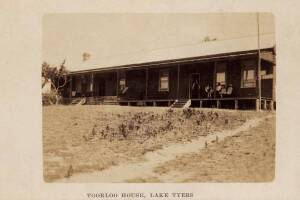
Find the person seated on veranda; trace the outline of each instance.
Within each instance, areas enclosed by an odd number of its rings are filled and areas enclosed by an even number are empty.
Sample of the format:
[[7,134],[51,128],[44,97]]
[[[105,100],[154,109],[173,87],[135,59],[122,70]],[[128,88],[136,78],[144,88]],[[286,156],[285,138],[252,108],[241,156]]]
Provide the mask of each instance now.
[[221,98],[227,95],[225,94],[227,93],[225,85],[222,85],[221,87],[221,91],[219,93]]
[[222,86],[220,82],[218,82],[216,88],[216,97],[222,97],[221,90],[222,92]]
[[212,87],[208,84],[205,88],[205,92],[207,93],[207,98],[211,98],[214,91]]
[[229,84],[224,95],[224,96],[229,97],[233,95],[233,88],[232,84]]

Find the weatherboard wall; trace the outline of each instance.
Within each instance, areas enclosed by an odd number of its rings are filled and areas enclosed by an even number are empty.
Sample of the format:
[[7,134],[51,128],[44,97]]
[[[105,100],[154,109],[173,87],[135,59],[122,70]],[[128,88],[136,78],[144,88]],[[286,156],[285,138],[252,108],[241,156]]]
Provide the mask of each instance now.
[[[233,85],[233,93],[232,97],[245,98],[258,98],[257,82],[255,87],[245,88],[241,87],[242,83],[242,70],[245,62],[252,63],[251,66],[257,75],[258,64],[257,59],[257,55],[251,55],[249,56],[245,56],[204,61],[175,64],[150,66],[142,66],[138,68],[119,69],[115,69],[108,71],[90,72],[71,75],[72,80],[69,86],[72,85],[72,91],[79,90],[75,97],[82,96],[118,96],[120,100],[163,100],[186,99],[193,98],[191,95],[191,84],[192,86],[191,77],[192,74],[199,74],[199,84],[200,86],[198,98],[206,98],[205,85],[215,86],[216,73],[220,65],[226,65],[225,71],[226,75],[226,85],[231,84]],[[159,75],[161,71],[165,71],[167,70],[169,74],[169,91],[159,91]],[[262,97],[272,98],[272,91],[273,83],[272,79],[262,79]],[[273,74],[273,63],[262,61],[262,70],[265,70],[269,74]],[[120,82],[120,78],[125,78],[128,89],[124,95],[118,88]],[[92,81],[93,83],[92,91],[89,88]],[[120,72],[122,72],[125,77],[121,77]]]

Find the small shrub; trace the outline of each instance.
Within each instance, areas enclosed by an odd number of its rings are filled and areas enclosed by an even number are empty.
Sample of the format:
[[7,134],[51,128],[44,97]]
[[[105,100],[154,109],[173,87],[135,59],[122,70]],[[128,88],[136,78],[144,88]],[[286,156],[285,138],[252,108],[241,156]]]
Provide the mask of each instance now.
[[49,92],[51,93],[42,94],[42,105],[45,106],[51,105],[59,103],[60,102],[56,102],[59,101],[59,97],[57,96],[55,92]]
[[96,131],[96,126],[94,126],[91,133],[93,137],[94,136],[97,134]]
[[225,119],[224,123],[227,125],[229,122],[229,120],[227,119]]
[[193,115],[193,111],[189,108],[185,109],[183,109],[183,116],[187,119],[188,119]]
[[168,131],[173,129],[173,126],[171,121],[168,121],[166,126],[165,129],[166,130]]
[[119,125],[119,133],[125,138],[127,138],[128,134],[128,131],[126,129],[126,124],[125,123],[121,123],[123,124]]
[[72,165],[70,165],[65,176],[65,178],[68,178],[72,176],[74,171]]
[[134,121],[129,121],[128,125],[128,129],[131,131],[134,130]]

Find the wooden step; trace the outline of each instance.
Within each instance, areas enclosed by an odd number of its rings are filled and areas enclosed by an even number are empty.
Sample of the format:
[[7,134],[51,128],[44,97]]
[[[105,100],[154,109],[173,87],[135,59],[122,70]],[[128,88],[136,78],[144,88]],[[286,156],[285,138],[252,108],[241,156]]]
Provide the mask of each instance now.
[[86,104],[87,100],[86,98],[75,98],[77,99],[73,99],[70,104],[71,105],[82,105]]
[[188,100],[178,100],[173,103],[170,107],[173,108],[183,108],[184,106],[189,107],[190,105],[190,100],[186,99]]
[[184,106],[188,101],[189,100],[180,100],[176,101],[169,107],[174,108],[183,108]]

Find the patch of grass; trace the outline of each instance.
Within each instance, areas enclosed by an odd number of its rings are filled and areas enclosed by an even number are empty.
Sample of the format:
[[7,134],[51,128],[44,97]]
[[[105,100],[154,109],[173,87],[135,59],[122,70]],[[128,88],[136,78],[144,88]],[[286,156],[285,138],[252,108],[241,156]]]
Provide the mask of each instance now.
[[[44,163],[44,172],[45,180],[52,181],[63,178],[67,173],[71,164],[73,169],[72,175],[78,173],[96,170],[102,170],[122,162],[130,162],[142,159],[143,155],[149,150],[155,150],[161,148],[167,144],[188,141],[202,135],[206,135],[219,130],[230,129],[240,125],[249,118],[256,116],[255,112],[235,112],[216,110],[188,109],[186,112],[179,109],[129,107],[111,106],[48,106],[43,108],[43,141]],[[55,157],[60,161],[56,163],[51,161]],[[226,119],[228,119],[228,123],[225,123]]]

